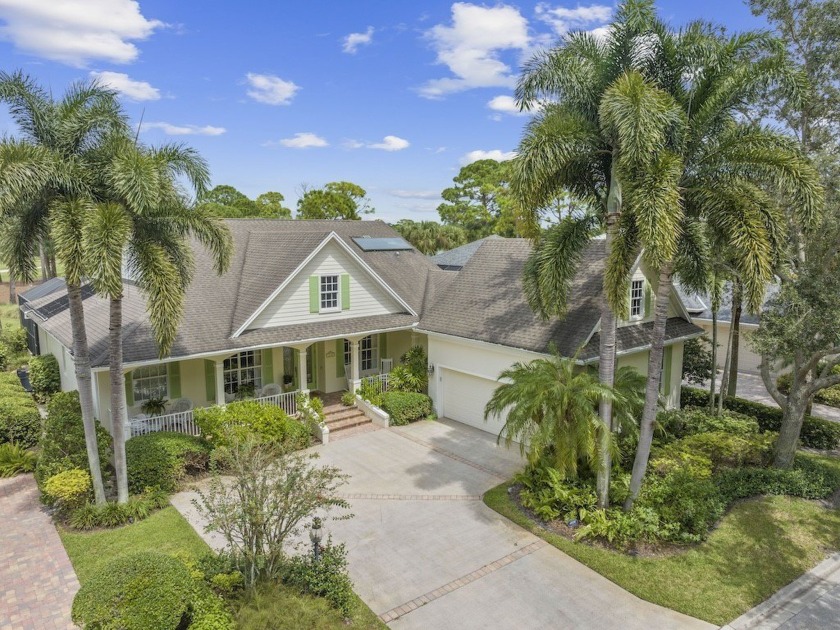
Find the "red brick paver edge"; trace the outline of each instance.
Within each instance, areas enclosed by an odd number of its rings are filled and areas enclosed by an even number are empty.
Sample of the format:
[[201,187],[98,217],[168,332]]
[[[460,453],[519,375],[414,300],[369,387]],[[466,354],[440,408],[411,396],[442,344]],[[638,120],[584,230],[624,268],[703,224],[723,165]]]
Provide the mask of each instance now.
[[436,446],[429,442],[399,430],[392,428],[392,432],[402,437],[425,447],[433,451],[474,468],[502,480],[507,480],[510,476],[472,461],[453,452]]
[[380,619],[385,623],[389,623],[428,603],[500,569],[505,566],[544,547],[547,543],[539,539],[501,558],[432,591],[394,608],[380,615]]
[[0,479],[0,533],[2,540],[0,547],[0,630],[30,630],[75,628],[71,621],[71,605],[80,584],[52,521],[40,503],[38,490],[32,475],[23,475],[9,479]]

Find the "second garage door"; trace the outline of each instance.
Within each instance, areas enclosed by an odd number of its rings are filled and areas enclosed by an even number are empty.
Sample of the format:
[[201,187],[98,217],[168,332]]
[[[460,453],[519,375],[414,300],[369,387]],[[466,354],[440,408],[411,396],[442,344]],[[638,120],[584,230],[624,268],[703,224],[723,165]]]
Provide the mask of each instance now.
[[448,369],[443,369],[441,383],[443,387],[443,416],[488,432],[498,435],[504,424],[504,420],[500,418],[491,418],[484,422],[484,408],[499,382]]

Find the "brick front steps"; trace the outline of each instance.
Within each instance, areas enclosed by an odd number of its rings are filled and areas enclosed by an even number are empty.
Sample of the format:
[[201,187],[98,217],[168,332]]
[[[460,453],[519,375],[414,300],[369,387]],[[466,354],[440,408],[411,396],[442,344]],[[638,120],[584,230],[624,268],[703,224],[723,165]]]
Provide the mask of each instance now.
[[340,439],[362,432],[367,432],[376,428],[369,419],[361,411],[354,407],[346,407],[339,402],[325,405],[324,410],[326,424],[329,429],[330,441]]

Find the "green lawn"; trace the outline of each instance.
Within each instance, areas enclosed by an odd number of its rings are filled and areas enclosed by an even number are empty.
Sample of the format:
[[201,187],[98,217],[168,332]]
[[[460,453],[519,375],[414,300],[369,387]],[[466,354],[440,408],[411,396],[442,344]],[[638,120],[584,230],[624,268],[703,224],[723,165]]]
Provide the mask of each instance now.
[[753,499],[734,505],[707,541],[680,554],[661,558],[637,558],[575,542],[548,532],[535,525],[508,496],[509,481],[486,493],[484,499],[487,505],[637,596],[649,601],[719,625],[729,622],[759,603],[815,565],[831,552],[840,548],[840,510],[828,510],[816,502],[786,497],[767,497]]
[[[121,554],[142,551],[156,551],[167,553],[185,552],[196,557],[209,551],[209,547],[174,507],[168,507],[140,522],[116,529],[91,532],[72,532],[59,527],[59,533],[79,579],[82,584],[93,575],[102,564]],[[275,628],[274,622],[264,626],[260,625],[260,609],[285,610],[290,615],[288,628],[309,628],[321,630],[336,630],[348,628],[367,629],[380,629],[385,627],[371,610],[360,600],[351,625],[345,625],[338,614],[328,606],[324,600],[301,596],[293,590],[283,586],[278,586],[257,600],[248,612],[248,624],[242,626],[251,630]]]

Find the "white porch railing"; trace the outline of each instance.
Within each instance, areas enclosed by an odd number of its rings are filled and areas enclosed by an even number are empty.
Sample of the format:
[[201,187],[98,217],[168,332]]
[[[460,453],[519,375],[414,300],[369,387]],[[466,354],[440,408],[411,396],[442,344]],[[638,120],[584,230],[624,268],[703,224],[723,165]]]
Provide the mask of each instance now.
[[[129,422],[129,438],[154,432],[167,431],[197,436],[201,434],[194,420],[193,410],[186,411],[148,417],[143,416],[132,418]],[[297,410],[296,397],[299,391],[293,391],[254,399],[256,403],[274,405],[279,407],[290,416],[297,416]]]
[[382,374],[374,375],[362,378],[360,381],[362,387],[367,386],[372,388],[376,394],[380,394],[389,390],[389,374],[384,373]]
[[158,416],[134,418],[130,420],[130,437],[161,431],[168,431],[197,436],[200,432],[194,421],[193,410],[178,412]]
[[272,404],[281,408],[284,412],[290,416],[294,416],[297,415],[297,404],[296,400],[298,391],[293,391],[274,395],[257,398],[254,400],[261,404]]

